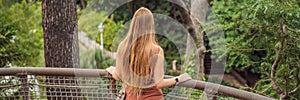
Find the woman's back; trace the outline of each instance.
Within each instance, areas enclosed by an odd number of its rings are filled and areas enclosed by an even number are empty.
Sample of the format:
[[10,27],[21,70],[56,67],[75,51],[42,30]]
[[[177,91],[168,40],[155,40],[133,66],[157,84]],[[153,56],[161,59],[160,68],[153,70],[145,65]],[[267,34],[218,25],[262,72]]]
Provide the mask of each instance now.
[[[163,99],[163,95],[162,90],[158,88],[155,86],[154,86],[147,88],[143,88],[141,91],[140,95],[135,95],[131,93],[130,93],[132,88],[128,88],[131,87],[127,85],[125,89],[126,93],[126,100],[161,100]],[[153,50],[152,56],[159,55],[163,54],[163,51],[160,46],[153,44],[154,49]],[[151,78],[149,82],[153,82],[155,80]],[[161,67],[159,66],[152,66],[155,67]],[[150,74],[152,75],[153,78],[154,76],[154,74]]]
[[163,52],[161,48],[157,45],[155,37],[154,24],[154,19],[151,11],[143,7],[136,11],[133,17],[126,37],[120,44],[117,51],[116,68],[116,73],[120,78],[124,84],[128,85],[127,89],[129,94],[135,95],[139,95],[144,93],[142,91],[154,90],[162,95],[158,90],[154,88],[159,81],[163,79],[164,73],[164,63]]

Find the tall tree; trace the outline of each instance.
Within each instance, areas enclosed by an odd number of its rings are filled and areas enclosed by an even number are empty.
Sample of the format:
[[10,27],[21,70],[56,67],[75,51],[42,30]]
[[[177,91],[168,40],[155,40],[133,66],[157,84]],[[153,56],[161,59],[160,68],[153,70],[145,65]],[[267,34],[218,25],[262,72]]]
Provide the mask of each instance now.
[[[75,68],[79,68],[79,55],[77,25],[77,23],[76,0],[42,0],[42,9],[43,13],[42,13],[44,37],[44,47],[45,59],[46,67],[54,67]],[[47,99],[61,99],[65,100],[66,99],[81,99],[79,98],[75,98],[72,96],[81,96],[79,88],[74,88],[70,89],[66,88],[53,88],[47,87]],[[55,77],[49,76],[46,80],[48,84],[63,85],[69,85],[76,86],[79,82],[75,78],[65,77]]]

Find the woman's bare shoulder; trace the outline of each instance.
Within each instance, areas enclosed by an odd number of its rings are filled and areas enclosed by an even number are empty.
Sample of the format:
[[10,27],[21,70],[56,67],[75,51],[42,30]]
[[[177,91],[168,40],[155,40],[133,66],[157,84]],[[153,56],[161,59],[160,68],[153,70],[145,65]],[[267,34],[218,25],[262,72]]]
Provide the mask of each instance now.
[[163,54],[164,52],[162,48],[160,48],[162,47],[156,44],[154,44],[155,49],[155,51],[156,49],[159,54]]

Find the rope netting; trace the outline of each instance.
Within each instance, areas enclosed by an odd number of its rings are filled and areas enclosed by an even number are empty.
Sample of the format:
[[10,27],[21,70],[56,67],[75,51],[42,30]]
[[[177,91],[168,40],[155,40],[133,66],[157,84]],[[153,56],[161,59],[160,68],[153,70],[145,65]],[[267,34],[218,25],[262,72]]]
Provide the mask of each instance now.
[[[57,76],[49,76],[27,75],[21,75],[19,76],[0,76],[0,100],[39,100],[43,99],[54,100],[113,100],[116,98],[116,94],[121,88],[121,81],[116,81],[110,78],[88,77],[79,77]],[[177,100],[196,99],[200,99],[198,94],[194,91],[194,97],[188,97],[192,95],[186,88],[174,86],[169,88],[163,89],[165,100]],[[195,88],[190,90],[196,90]]]

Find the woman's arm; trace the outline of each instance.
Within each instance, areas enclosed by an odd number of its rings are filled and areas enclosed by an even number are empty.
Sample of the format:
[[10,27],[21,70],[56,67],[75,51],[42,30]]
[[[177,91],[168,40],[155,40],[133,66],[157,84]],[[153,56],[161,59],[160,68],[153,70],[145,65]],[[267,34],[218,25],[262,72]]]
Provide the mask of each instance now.
[[[160,80],[156,86],[158,88],[165,88],[175,85],[176,83],[181,83],[191,79],[193,79],[186,73],[182,74],[180,76],[167,79],[164,79]],[[164,59],[164,51],[162,50],[163,49],[159,47],[160,49],[159,55],[162,55],[159,57],[162,57],[162,62]],[[157,65],[159,66],[163,66],[163,62],[162,65]],[[177,82],[176,81],[177,79]]]
[[173,77],[173,78],[166,79],[162,79],[156,86],[158,88],[166,88],[172,86],[176,84],[176,80],[174,79],[177,77]]
[[[163,79],[157,84],[157,88],[166,88],[174,85],[177,84],[187,81],[191,79],[193,79],[186,73],[182,74],[180,76],[171,78],[169,79]],[[177,83],[176,81],[177,79]]]
[[[176,84],[176,80],[174,79],[177,77],[173,77],[173,78],[166,79],[162,79],[156,86],[158,88],[166,88],[172,86]],[[161,55],[161,56],[164,60],[164,50],[163,52],[162,48],[159,47],[160,50],[159,55]]]
[[[163,79],[160,81],[159,82],[156,86],[158,88],[166,88],[172,86],[176,84],[176,80],[174,79],[177,77],[172,77],[174,78],[164,79]],[[160,54],[163,59],[164,59],[164,50],[163,52],[162,48],[158,47],[160,48],[159,56]]]

